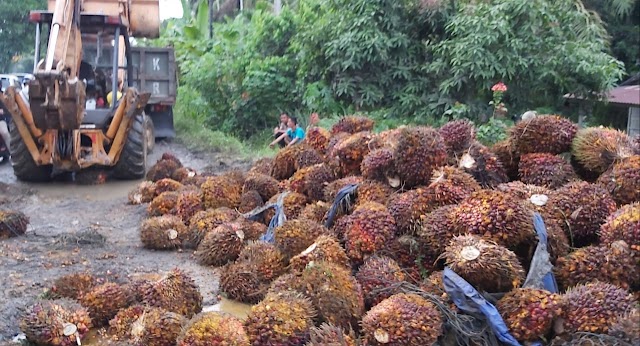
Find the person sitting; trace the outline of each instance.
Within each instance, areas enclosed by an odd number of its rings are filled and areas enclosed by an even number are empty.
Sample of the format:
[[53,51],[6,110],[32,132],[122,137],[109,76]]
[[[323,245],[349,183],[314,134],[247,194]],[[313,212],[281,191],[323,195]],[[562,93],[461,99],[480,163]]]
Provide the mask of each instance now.
[[[122,96],[123,79],[118,79],[118,83],[117,94],[116,103]],[[112,104],[113,98],[112,91],[111,91],[106,95],[108,106],[111,106]]]
[[289,127],[287,131],[275,140],[268,146],[272,147],[281,140],[285,140],[288,143],[287,146],[291,146],[303,141],[305,137],[305,132],[298,124],[297,117],[289,117],[288,122]]
[[317,126],[319,122],[319,117],[318,113],[314,112],[310,114],[309,123],[306,129],[307,132],[312,128]]
[[[279,126],[274,128],[273,135],[274,133],[274,139],[278,138],[287,131],[288,127],[287,125],[289,117],[286,113],[282,113],[280,116],[280,122]],[[286,146],[287,142],[284,138],[278,142],[278,145],[282,148]]]

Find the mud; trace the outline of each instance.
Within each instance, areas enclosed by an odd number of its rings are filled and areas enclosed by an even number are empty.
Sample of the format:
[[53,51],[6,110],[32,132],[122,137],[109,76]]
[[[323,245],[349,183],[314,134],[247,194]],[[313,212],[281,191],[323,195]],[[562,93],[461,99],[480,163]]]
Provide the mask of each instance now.
[[[127,205],[127,194],[139,181],[109,181],[100,185],[82,185],[68,181],[58,181],[46,184],[29,184],[16,181],[10,164],[1,164],[0,169],[0,208],[20,210],[31,219],[26,235],[0,242],[0,345],[11,344],[11,339],[20,333],[19,320],[25,308],[42,294],[56,277],[79,271],[88,271],[104,279],[119,282],[127,281],[133,277],[165,273],[175,267],[179,267],[191,275],[199,286],[204,299],[204,305],[213,310],[227,310],[241,317],[248,312],[248,307],[232,302],[218,300],[218,273],[216,268],[200,266],[193,260],[193,251],[155,251],[144,249],[139,239],[138,228],[141,222],[146,216],[146,205]],[[217,153],[191,152],[177,142],[158,142],[148,159],[149,167],[165,152],[172,152],[187,166],[201,172],[221,172],[231,169],[246,169],[250,163]]]

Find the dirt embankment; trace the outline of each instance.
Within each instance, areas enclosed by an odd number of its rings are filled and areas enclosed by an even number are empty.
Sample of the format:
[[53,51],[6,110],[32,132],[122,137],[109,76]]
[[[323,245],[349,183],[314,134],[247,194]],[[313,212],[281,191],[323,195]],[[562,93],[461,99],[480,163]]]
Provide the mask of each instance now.
[[[8,344],[13,337],[19,333],[19,319],[26,306],[44,292],[56,277],[79,271],[88,271],[100,277],[114,281],[125,281],[132,277],[166,272],[174,267],[182,268],[195,279],[203,294],[205,306],[217,303],[218,275],[215,269],[198,265],[191,257],[193,252],[168,252],[144,250],[139,239],[138,228],[146,213],[146,205],[127,205],[127,194],[139,181],[112,181],[99,185],[81,185],[63,181],[44,184],[27,184],[16,181],[10,164],[2,164],[0,168],[0,208],[20,210],[31,219],[27,233],[21,237],[0,241],[0,345]],[[219,154],[200,152],[190,152],[182,145],[175,143],[158,142],[148,161],[150,166],[165,152],[172,152],[187,166],[202,172],[220,172],[235,168],[246,169],[249,163]]]

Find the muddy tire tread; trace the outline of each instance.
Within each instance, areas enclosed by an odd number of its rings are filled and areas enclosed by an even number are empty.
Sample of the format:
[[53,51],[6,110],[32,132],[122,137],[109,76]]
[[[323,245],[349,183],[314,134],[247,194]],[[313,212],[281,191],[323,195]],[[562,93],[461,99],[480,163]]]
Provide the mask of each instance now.
[[119,160],[113,168],[113,176],[118,179],[125,180],[136,180],[144,177],[146,173],[147,147],[143,115],[139,115],[135,117],[120,156]]
[[11,158],[14,174],[18,180],[29,182],[45,182],[51,180],[52,169],[52,165],[44,165],[38,166],[33,159],[26,145],[23,140],[17,127],[13,123],[10,128],[11,146]]

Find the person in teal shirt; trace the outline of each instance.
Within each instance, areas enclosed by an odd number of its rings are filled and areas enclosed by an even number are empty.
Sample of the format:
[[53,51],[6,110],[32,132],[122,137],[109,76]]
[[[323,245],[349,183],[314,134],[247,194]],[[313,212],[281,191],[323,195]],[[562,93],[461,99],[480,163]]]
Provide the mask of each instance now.
[[292,146],[303,141],[306,135],[304,130],[298,124],[297,117],[289,117],[288,122],[288,127],[287,131],[277,138],[272,142],[271,142],[269,146],[272,147],[281,140],[284,139],[288,143],[287,146]]

